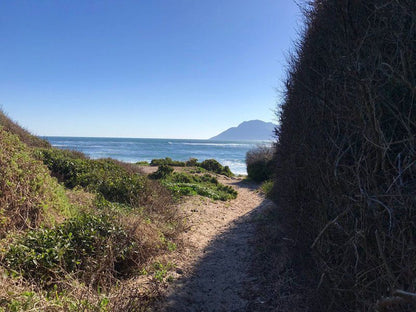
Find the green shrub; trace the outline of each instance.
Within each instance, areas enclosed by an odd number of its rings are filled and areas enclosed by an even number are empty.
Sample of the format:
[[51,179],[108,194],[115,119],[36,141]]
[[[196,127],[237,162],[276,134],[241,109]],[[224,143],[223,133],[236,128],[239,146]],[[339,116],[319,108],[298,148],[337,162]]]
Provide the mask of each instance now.
[[45,165],[32,157],[31,150],[14,135],[0,127],[0,236],[2,236],[8,231],[12,229],[23,229],[36,227],[43,222],[49,222],[53,223],[56,214],[62,214],[67,216],[71,214],[71,207],[63,189],[49,174],[49,172]]
[[185,166],[185,162],[181,161],[175,161],[168,157],[167,157],[163,159],[153,159],[150,164],[152,166],[158,166],[163,165],[174,166],[183,167]]
[[271,147],[263,146],[258,146],[257,148],[249,150],[246,155],[247,174],[249,178],[255,181],[260,182],[268,180],[272,178],[273,166],[272,167],[273,150]]
[[195,158],[191,158],[185,162],[185,165],[188,167],[195,167],[199,165],[198,161],[199,160]]
[[52,229],[40,229],[28,232],[11,244],[3,259],[3,263],[8,269],[18,272],[26,278],[33,280],[42,284],[50,281],[57,277],[62,276],[66,273],[76,272],[82,275],[90,275],[98,270],[106,270],[108,274],[118,274],[112,271],[125,260],[133,250],[135,245],[128,238],[126,233],[110,218],[105,216],[81,215],[70,219]]
[[144,166],[149,166],[149,162],[145,161],[139,161],[135,163],[137,164],[135,165]]
[[64,183],[66,187],[71,188],[79,185],[89,191],[97,192],[103,195],[107,200],[117,202],[129,204],[136,206],[143,204],[146,201],[150,191],[148,182],[144,176],[127,171],[129,170],[121,165],[117,161],[110,159],[90,160],[92,159],[82,158],[70,151],[55,149],[45,149],[38,151],[39,156],[57,178]]
[[229,167],[227,166],[223,167],[217,160],[213,159],[207,159],[200,163],[199,166],[211,172],[212,172],[230,177],[233,176],[233,175]]
[[164,164],[159,166],[157,171],[149,175],[150,178],[155,179],[163,179],[170,175],[174,170],[173,168],[168,165],[167,165]]

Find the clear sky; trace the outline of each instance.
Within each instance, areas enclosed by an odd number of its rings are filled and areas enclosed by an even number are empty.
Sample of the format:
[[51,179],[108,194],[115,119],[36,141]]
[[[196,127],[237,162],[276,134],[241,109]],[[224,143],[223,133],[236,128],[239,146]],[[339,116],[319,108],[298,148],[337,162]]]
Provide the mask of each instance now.
[[34,133],[40,135],[170,138],[209,138],[230,127],[251,119],[277,122],[274,112],[285,73],[288,53],[297,37],[302,19],[299,9],[293,0],[67,0],[1,0],[0,6],[0,106],[9,116]]

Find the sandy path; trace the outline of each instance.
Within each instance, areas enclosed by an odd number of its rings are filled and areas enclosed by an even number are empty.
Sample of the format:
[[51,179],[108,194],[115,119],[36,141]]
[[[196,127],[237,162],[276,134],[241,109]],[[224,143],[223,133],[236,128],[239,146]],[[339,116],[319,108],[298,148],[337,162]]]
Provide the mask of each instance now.
[[198,197],[192,198],[183,205],[183,209],[189,216],[191,229],[184,234],[183,238],[185,247],[181,251],[181,259],[177,259],[178,270],[182,275],[168,288],[166,301],[155,310],[169,311],[246,311],[249,296],[246,291],[257,282],[247,273],[251,263],[252,247],[249,243],[255,232],[255,219],[264,208],[270,204],[255,189],[255,185],[243,182],[239,179],[224,179],[219,182],[230,185],[237,189],[238,197],[234,200],[227,202],[213,201]]

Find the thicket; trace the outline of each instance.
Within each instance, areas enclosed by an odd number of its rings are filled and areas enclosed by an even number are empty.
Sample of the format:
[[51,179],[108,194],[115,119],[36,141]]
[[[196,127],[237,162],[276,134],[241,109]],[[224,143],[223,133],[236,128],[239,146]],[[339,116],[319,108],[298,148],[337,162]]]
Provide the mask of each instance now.
[[370,0],[364,1],[322,1],[315,1],[306,12],[306,29],[290,63],[284,102],[281,108],[277,147],[274,195],[295,246],[294,265],[301,276],[297,282],[303,282],[309,288],[308,305],[312,311],[414,311],[416,286],[416,114],[416,7],[414,1],[399,0],[395,1]]
[[262,182],[271,179],[273,174],[273,148],[266,146],[257,146],[259,147],[249,150],[246,154],[246,164],[248,177],[253,180],[258,182]]

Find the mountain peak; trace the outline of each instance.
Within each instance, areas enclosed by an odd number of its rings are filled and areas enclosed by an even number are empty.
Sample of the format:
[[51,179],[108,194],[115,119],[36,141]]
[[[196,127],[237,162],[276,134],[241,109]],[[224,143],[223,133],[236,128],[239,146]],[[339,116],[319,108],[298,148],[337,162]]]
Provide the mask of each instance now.
[[251,120],[249,121],[245,121],[241,123],[236,127],[232,127],[209,139],[212,140],[270,140],[273,138],[273,134],[275,126],[272,122],[266,122],[259,120]]

